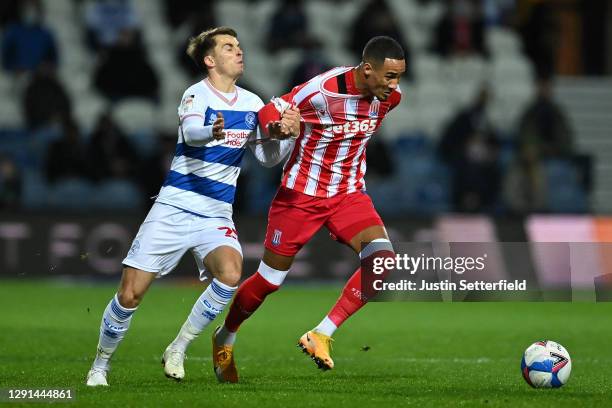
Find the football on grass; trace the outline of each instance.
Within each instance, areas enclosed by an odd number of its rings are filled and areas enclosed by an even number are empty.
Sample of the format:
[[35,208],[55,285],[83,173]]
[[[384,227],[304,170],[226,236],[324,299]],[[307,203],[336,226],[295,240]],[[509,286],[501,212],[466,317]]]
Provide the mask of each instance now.
[[531,345],[525,350],[521,363],[521,371],[526,382],[531,386],[535,388],[558,388],[564,385],[568,381],[571,371],[571,359],[567,350],[560,344],[549,340],[536,342]]

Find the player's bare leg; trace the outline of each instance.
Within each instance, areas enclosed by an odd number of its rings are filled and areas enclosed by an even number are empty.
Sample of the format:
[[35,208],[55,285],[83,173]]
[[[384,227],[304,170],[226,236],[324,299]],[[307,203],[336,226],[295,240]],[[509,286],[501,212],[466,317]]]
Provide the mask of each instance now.
[[[162,363],[164,367],[164,372],[167,377],[179,381],[183,379],[185,375],[184,364],[185,354],[188,346],[216,317],[225,307],[232,297],[236,289],[242,273],[242,256],[238,250],[229,246],[220,246],[207,254],[203,261],[207,271],[210,271],[214,278],[195,303],[188,317],[181,328],[176,338],[166,349],[162,357]],[[233,358],[233,350],[230,348],[221,353],[213,347],[213,364],[217,373],[217,365],[229,369],[235,366]]]
[[[330,355],[332,338],[331,337],[337,328],[347,319],[367,303],[369,294],[362,293],[361,280],[361,270],[360,268],[350,277],[339,298],[328,314],[317,327],[303,335],[300,339],[298,345],[305,352],[311,356],[320,369],[326,370],[334,368],[334,363]],[[349,245],[361,257],[362,263],[375,256],[392,256],[393,252],[386,231],[383,226],[376,225],[366,228],[358,233],[350,240]],[[373,250],[367,250],[370,243],[372,246]]]
[[268,295],[279,289],[293,261],[293,257],[278,255],[266,249],[264,255],[257,272],[243,282],[239,287],[223,326],[217,329],[213,336],[213,345],[216,349],[217,354],[213,354],[213,361],[219,354],[226,361],[230,358],[226,356],[230,350],[231,363],[225,369],[221,364],[215,366],[215,372],[220,382],[238,382],[238,377],[233,360],[233,347],[238,329],[244,320],[251,316],[263,302]]
[[107,386],[107,373],[110,368],[110,361],[112,356],[128,330],[133,315],[156,275],[156,274],[125,266],[124,268],[118,292],[108,304],[103,315],[100,330],[100,335],[95,359],[87,376],[86,382],[88,386]]

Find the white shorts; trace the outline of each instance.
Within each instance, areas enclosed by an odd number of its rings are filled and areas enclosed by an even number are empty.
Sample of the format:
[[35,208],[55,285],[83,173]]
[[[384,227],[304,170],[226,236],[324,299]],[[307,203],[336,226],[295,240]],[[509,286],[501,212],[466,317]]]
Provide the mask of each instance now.
[[138,232],[126,257],[123,261],[124,265],[163,276],[171,272],[178,264],[180,260],[187,250],[191,250],[199,270],[201,280],[207,279],[205,275],[206,270],[203,261],[209,252],[221,246],[230,246],[242,254],[241,248],[233,221],[225,218],[208,218],[196,215],[169,205],[154,203]]

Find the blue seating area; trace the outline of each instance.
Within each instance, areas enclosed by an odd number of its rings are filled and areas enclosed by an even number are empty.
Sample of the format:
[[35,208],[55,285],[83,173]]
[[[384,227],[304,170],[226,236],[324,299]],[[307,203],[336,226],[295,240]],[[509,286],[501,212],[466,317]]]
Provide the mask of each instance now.
[[[15,161],[22,172],[24,187],[22,197],[23,208],[32,210],[49,209],[77,211],[102,210],[140,210],[146,203],[146,198],[136,182],[125,180],[109,180],[97,183],[84,178],[69,179],[53,184],[46,180],[44,168],[44,156],[49,144],[59,137],[59,130],[52,129],[31,133],[20,130],[6,130],[0,130],[0,151]],[[388,148],[394,165],[394,174],[384,177],[366,177],[367,189],[381,213],[393,215],[412,214],[429,215],[453,210],[451,195],[452,184],[451,171],[439,158],[431,139],[422,133],[404,134],[394,140]],[[569,160],[551,160],[544,163],[543,169],[547,193],[547,207],[550,212],[569,213],[583,213],[589,210],[588,195],[581,183],[578,171]],[[244,210],[249,213],[265,213],[277,187],[278,177],[267,169],[257,165],[254,159],[247,153],[243,165],[249,178],[245,187]],[[150,141],[155,136],[148,133],[130,134],[130,139],[140,151],[150,156],[153,150]],[[500,146],[500,160],[503,168],[508,168],[514,157],[514,144],[506,139]],[[504,212],[503,203],[500,208]]]
[[[10,159],[16,164],[22,175],[22,207],[27,210],[38,210],[45,209],[79,211],[100,210],[140,210],[144,203],[144,197],[137,184],[133,181],[121,180],[106,180],[96,184],[84,177],[64,179],[54,183],[47,182],[44,165],[46,153],[50,144],[62,136],[57,128],[49,128],[31,133],[23,130],[6,129],[0,130],[0,154]],[[150,139],[148,145],[141,136],[139,147],[140,151],[151,152]],[[139,141],[138,134],[133,140]]]
[[575,167],[570,162],[562,160],[549,160],[544,163],[544,168],[547,192],[547,206],[551,212],[560,213],[583,213],[588,211],[588,202],[586,193],[581,185],[577,171]]

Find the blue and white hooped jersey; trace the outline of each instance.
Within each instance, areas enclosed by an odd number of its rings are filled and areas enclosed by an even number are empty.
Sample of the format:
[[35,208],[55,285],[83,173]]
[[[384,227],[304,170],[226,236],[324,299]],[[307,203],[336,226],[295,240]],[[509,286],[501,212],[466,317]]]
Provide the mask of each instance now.
[[214,89],[206,78],[188,88],[185,92],[178,110],[180,123],[189,116],[196,115],[204,118],[204,126],[212,125],[220,111],[223,115],[224,123],[225,140],[214,140],[203,146],[197,147],[186,144],[179,124],[177,146],[170,170],[156,200],[205,217],[222,217],[231,219],[237,179],[240,172],[240,165],[249,139],[256,136],[258,125],[257,113],[264,104],[258,96],[237,86],[234,94],[224,94]]

